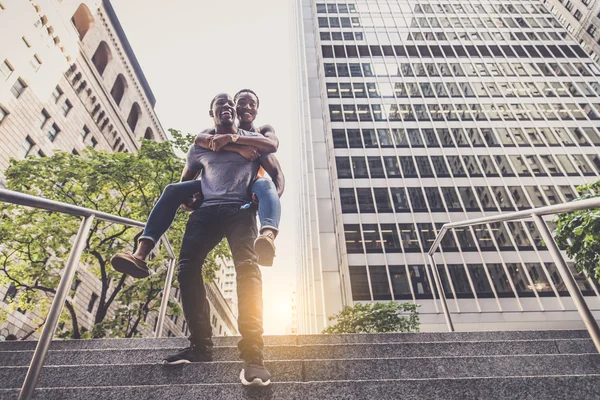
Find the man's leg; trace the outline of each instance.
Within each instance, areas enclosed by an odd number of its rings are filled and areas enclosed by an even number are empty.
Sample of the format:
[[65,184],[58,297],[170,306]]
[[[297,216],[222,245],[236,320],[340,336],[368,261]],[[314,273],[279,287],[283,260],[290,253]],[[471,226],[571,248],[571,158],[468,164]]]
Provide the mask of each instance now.
[[270,374],[263,365],[263,317],[262,278],[253,244],[257,234],[256,219],[255,212],[250,209],[243,209],[233,206],[227,209],[227,218],[223,219],[225,232],[232,254],[236,271],[238,303],[238,327],[242,337],[238,344],[241,357],[244,361],[244,368],[239,377],[244,385],[250,385],[267,386],[270,382]]
[[117,253],[111,260],[114,269],[120,272],[125,273],[137,278],[141,278],[149,276],[150,272],[146,264],[145,260],[160,238],[172,224],[178,209],[181,204],[196,193],[201,191],[201,180],[197,180],[166,185],[164,190],[159,199],[152,209],[147,221],[145,228],[139,240],[138,248],[134,254],[124,253]]
[[279,198],[274,184],[271,180],[264,178],[259,178],[252,185],[251,190],[258,200],[258,214],[261,227],[260,230],[260,235],[255,242],[254,246],[258,257],[258,264],[265,266],[272,266],[275,253],[275,248],[274,241],[277,234],[281,215],[281,207]]
[[178,262],[178,275],[184,315],[190,331],[190,342],[192,346],[164,359],[164,363],[175,364],[199,361],[211,361],[212,342],[211,338],[210,309],[202,276],[202,267],[207,254],[223,239],[223,232],[217,206],[201,208],[193,212],[188,221],[183,239]]

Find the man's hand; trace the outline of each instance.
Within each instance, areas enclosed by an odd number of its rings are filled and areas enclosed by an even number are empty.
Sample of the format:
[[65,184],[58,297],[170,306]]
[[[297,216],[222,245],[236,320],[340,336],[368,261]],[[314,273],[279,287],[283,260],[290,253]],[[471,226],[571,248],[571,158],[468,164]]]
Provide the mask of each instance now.
[[251,146],[237,146],[236,152],[249,161],[253,162],[254,161],[260,156],[260,154],[256,148]]
[[183,202],[180,206],[183,210],[188,212],[192,212],[198,208],[201,203],[203,199],[203,196],[201,192],[197,192],[190,198],[184,203]]
[[214,151],[215,152],[219,152],[223,147],[232,142],[232,135],[230,134],[214,134],[210,139],[209,144],[210,150]]

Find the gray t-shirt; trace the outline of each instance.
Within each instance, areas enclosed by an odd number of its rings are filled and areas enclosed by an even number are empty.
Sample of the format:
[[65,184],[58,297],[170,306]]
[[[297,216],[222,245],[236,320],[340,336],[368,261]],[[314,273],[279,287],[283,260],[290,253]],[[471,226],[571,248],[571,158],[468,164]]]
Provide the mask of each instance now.
[[[252,163],[237,153],[226,151],[214,152],[193,144],[187,154],[187,167],[196,171],[201,170],[200,178],[202,182],[202,191],[204,199],[200,207],[204,207],[221,204],[245,204],[251,201],[249,194],[249,189],[256,176],[260,166],[259,161],[264,155]],[[238,136],[260,136],[259,134],[239,129]]]

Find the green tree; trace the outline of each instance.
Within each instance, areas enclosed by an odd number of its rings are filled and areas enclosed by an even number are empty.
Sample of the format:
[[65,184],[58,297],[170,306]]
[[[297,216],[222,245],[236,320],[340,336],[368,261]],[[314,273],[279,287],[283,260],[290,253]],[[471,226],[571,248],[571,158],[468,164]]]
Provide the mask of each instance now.
[[[576,269],[600,281],[600,209],[593,210],[583,210],[560,214],[554,219],[557,225],[553,233],[555,240],[560,248],[565,250],[567,255],[574,260]],[[580,196],[577,200],[587,199],[600,196],[600,181],[588,184],[577,187]]]
[[[329,318],[330,321],[336,321],[336,323],[324,329],[322,333],[327,334],[352,333],[380,333],[403,332],[419,332],[419,326],[418,305],[410,303],[399,303],[391,301],[391,302],[358,303],[352,307],[348,306],[344,307],[340,312]],[[402,316],[403,313],[408,315]]]
[[[52,157],[12,160],[6,174],[8,189],[31,194],[145,222],[150,211],[166,185],[179,180],[184,163],[175,150],[186,151],[192,139],[175,130],[170,130],[174,141],[161,143],[143,140],[140,150],[135,153],[112,153],[87,149],[82,156],[58,151]],[[94,274],[98,280],[96,304],[91,332],[83,332],[79,323],[79,313],[88,311],[76,309],[72,296],[67,300],[58,335],[69,338],[94,337],[132,337],[143,325],[147,314],[158,309],[166,274],[167,254],[162,245],[148,265],[157,272],[148,279],[136,281],[112,269],[109,261],[115,253],[134,246],[141,229],[94,220],[77,274]],[[0,203],[0,285],[14,284],[18,292],[9,305],[7,313],[15,310],[34,311],[40,315],[46,315],[60,278],[59,274],[66,262],[81,219],[67,215]],[[177,255],[189,213],[180,211],[167,234]],[[212,281],[218,268],[215,257],[231,257],[228,246],[223,241],[207,258],[204,270],[206,281]],[[182,312],[176,304],[170,304],[170,313],[176,315]],[[45,322],[41,319],[33,321],[40,326]],[[6,313],[1,313],[0,318],[6,319]]]

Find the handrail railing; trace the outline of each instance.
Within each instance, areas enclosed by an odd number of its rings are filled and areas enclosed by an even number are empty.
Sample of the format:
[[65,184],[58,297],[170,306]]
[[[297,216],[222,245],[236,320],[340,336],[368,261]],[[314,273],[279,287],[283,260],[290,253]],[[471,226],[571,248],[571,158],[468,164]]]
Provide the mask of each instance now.
[[[51,341],[53,337],[76,271],[80,258],[85,246],[85,240],[89,233],[94,218],[133,227],[144,228],[145,224],[134,220],[90,209],[4,189],[0,189],[0,202],[8,203],[83,217],[79,230],[75,239],[74,245],[64,270],[37,345],[19,396],[19,400],[27,400],[32,397]],[[160,337],[163,328],[175,263],[175,255],[167,238],[163,236],[162,241],[169,255],[170,260],[163,290],[163,295],[155,332],[155,337]]]
[[541,235],[544,242],[553,259],[567,289],[574,302],[579,313],[591,337],[598,352],[600,353],[600,330],[596,321],[586,304],[582,294],[566,264],[548,227],[542,216],[575,211],[600,208],[600,197],[525,210],[492,216],[444,224],[433,243],[428,253],[436,288],[449,331],[454,332],[454,327],[447,303],[439,272],[434,259],[434,255],[446,233],[451,229],[485,224],[520,220],[532,218]]

